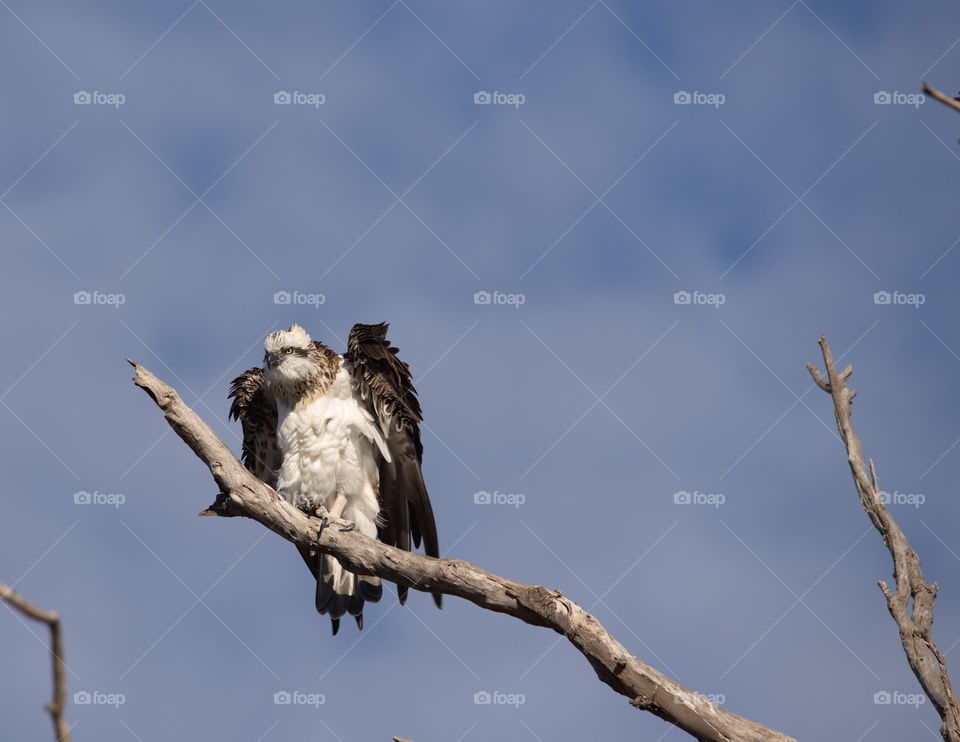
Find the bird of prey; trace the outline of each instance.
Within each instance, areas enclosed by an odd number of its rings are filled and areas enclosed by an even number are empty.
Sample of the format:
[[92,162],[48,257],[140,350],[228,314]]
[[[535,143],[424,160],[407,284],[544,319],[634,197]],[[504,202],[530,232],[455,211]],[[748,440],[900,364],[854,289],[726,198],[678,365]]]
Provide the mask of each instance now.
[[[311,514],[323,507],[330,520],[345,530],[357,529],[360,533],[405,550],[423,543],[426,555],[439,557],[437,533],[432,507],[422,477],[421,410],[407,364],[399,359],[386,337],[387,323],[372,325],[356,324],[351,330],[345,352],[339,355],[311,337],[298,324],[270,333],[265,342],[264,367],[251,368],[232,381],[230,417],[241,421],[243,433],[242,455],[244,466],[288,501]],[[344,613],[351,614],[362,630],[364,601],[378,602],[383,590],[379,577],[352,574],[335,557],[297,547],[316,581],[315,605],[319,613],[330,615],[334,636]],[[407,587],[397,586],[401,605],[406,601]],[[435,603],[441,607],[441,594],[434,594]]]

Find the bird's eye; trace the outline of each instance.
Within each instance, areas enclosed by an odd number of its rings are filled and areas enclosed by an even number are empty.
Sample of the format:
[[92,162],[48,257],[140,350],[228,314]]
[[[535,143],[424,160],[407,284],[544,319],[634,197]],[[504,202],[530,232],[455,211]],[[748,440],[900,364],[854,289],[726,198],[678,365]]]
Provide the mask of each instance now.
[[284,348],[283,352],[288,355],[292,354],[295,350],[291,347],[287,347],[285,348]]

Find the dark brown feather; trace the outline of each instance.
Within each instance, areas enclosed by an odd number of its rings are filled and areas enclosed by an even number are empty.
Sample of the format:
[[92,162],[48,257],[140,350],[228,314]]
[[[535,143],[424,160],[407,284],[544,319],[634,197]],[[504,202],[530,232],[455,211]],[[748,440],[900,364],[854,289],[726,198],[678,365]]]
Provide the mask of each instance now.
[[[411,550],[411,536],[415,546],[420,547],[421,539],[427,556],[439,557],[437,531],[432,508],[422,476],[421,467],[423,449],[419,430],[422,414],[408,365],[397,357],[397,348],[391,346],[386,338],[388,324],[381,323],[374,325],[356,324],[351,331],[345,358],[350,362],[352,375],[361,397],[383,431],[392,462],[380,461],[380,502],[383,516],[378,535],[381,541],[405,550]],[[397,586],[401,603],[407,599],[407,587]],[[442,595],[435,593],[434,599],[439,608]]]
[[272,487],[276,486],[276,476],[282,462],[281,452],[277,443],[277,412],[275,400],[264,390],[264,378],[262,368],[255,367],[248,370],[233,380],[228,398],[233,398],[230,410],[230,417],[241,421],[243,433],[242,452],[242,462],[257,477]]

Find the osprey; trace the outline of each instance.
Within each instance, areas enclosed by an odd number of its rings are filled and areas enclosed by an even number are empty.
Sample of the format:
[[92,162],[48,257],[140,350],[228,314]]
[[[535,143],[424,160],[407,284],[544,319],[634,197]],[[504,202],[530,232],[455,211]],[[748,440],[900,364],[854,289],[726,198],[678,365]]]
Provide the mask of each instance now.
[[[421,410],[407,364],[396,357],[398,350],[386,341],[387,323],[373,325],[355,324],[350,333],[346,352],[338,354],[311,338],[299,324],[270,334],[265,341],[264,368],[251,368],[232,381],[230,417],[241,421],[243,433],[242,456],[244,465],[256,476],[277,490],[283,498],[310,514],[321,508],[344,530],[356,529],[367,536],[408,551],[423,542],[426,555],[439,557],[437,534],[432,508],[422,477]],[[320,614],[330,614],[334,636],[344,613],[350,613],[362,630],[364,601],[378,602],[383,590],[379,577],[352,574],[335,557],[297,547],[316,581],[315,606]],[[397,586],[401,605],[407,600],[407,587]],[[434,594],[435,603],[441,607],[441,594]]]

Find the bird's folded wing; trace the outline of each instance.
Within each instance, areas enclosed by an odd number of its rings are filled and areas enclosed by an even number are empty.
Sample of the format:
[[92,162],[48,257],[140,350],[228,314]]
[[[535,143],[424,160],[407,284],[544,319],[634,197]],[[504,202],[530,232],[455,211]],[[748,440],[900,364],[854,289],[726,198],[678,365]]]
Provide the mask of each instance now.
[[242,452],[242,462],[257,477],[272,487],[276,486],[277,473],[280,467],[282,459],[277,440],[277,413],[276,402],[264,386],[263,369],[254,367],[248,370],[232,381],[229,397],[233,399],[230,410],[230,417],[241,421],[243,433]]
[[[405,550],[423,545],[426,555],[439,557],[437,532],[433,511],[422,476],[421,467],[423,449],[419,430],[422,414],[408,365],[397,357],[397,348],[391,346],[386,337],[388,325],[381,323],[374,325],[356,324],[351,331],[345,356],[349,363],[354,386],[383,433],[390,455],[391,462],[382,456],[379,462],[380,474],[380,499],[383,516],[378,532],[381,541]],[[401,603],[406,599],[406,587],[398,587]],[[440,594],[435,594],[435,602],[440,605]]]

